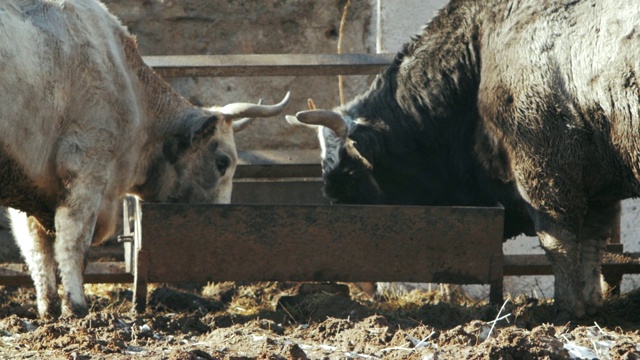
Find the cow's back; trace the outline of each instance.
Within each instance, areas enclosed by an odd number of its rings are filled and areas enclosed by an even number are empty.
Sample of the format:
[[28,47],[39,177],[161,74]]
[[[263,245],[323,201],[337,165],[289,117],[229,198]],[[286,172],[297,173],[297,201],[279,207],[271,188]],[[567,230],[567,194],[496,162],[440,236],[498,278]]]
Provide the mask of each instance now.
[[125,55],[128,48],[135,52],[135,43],[116,18],[109,14],[101,3],[87,0],[43,1],[6,0],[0,3],[0,92],[2,99],[0,106],[0,142],[2,146],[2,156],[19,165],[22,171],[42,189],[56,182],[56,163],[65,162],[59,157],[66,152],[61,146],[82,148],[87,145],[105,142],[105,147],[117,152],[123,142],[129,142],[135,136],[141,120],[140,89]]
[[0,158],[3,171],[0,175],[0,204],[17,208],[38,216],[45,226],[51,229],[53,212],[68,181],[86,164],[111,174],[103,180],[110,196],[118,196],[131,186],[132,176],[126,177],[135,171],[136,155],[145,140],[144,85],[138,82],[136,70],[143,66],[133,39],[115,17],[109,14],[101,3],[91,0],[45,1],[35,0],[4,0],[0,4]]
[[511,2],[489,9],[482,21],[483,33],[481,43],[482,63],[479,107],[485,120],[492,123],[494,131],[499,131],[508,149],[530,152],[534,149],[546,149],[555,154],[562,153],[568,156],[550,157],[559,163],[552,166],[555,173],[562,173],[563,178],[576,178],[588,192],[595,193],[614,190],[616,197],[636,196],[640,190],[640,143],[628,140],[640,138],[640,78],[640,22],[640,8],[633,2],[620,2],[612,0],[586,0],[569,2],[527,0]]

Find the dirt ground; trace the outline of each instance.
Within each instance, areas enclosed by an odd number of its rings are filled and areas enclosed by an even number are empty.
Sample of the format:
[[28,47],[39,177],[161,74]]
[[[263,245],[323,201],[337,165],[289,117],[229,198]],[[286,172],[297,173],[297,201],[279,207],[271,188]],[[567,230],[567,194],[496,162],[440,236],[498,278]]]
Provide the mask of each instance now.
[[190,359],[570,359],[589,358],[612,359],[640,359],[640,291],[607,301],[600,315],[584,321],[552,325],[553,307],[548,301],[522,297],[506,301],[502,306],[493,306],[473,300],[458,292],[446,294],[438,289],[400,294],[389,293],[372,298],[351,284],[318,284],[266,283],[253,284],[221,283],[217,284],[193,284],[179,286],[157,285],[149,290],[149,310],[143,314],[132,314],[130,285],[85,285],[92,307],[89,315],[82,319],[64,319],[46,322],[37,319],[33,288],[0,288],[0,359],[129,359],[133,358],[185,360]]

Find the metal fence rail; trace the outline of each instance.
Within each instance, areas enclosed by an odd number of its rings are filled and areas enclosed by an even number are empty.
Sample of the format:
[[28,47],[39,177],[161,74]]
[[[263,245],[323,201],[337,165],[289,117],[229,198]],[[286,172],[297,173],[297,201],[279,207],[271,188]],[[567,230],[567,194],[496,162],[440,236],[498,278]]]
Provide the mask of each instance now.
[[145,56],[143,60],[160,75],[166,78],[179,77],[225,77],[248,76],[315,76],[338,75],[367,75],[376,74],[391,63],[396,54],[262,54],[253,54],[249,55],[193,55],[171,56]]

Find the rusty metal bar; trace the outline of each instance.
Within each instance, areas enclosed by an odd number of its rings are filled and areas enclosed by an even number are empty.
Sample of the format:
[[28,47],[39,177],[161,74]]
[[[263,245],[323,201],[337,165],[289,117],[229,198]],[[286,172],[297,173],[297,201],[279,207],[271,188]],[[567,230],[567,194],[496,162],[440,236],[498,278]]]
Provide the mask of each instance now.
[[277,164],[288,164],[292,163],[299,164],[320,165],[321,158],[319,149],[301,149],[297,150],[238,150],[238,163],[242,165],[254,165]]
[[[504,255],[504,276],[549,275],[553,275],[548,261],[545,255]],[[126,271],[124,262],[89,262],[85,274],[85,283],[133,283],[133,276],[130,272]],[[617,271],[626,274],[640,274],[640,253],[611,254],[607,253],[604,257],[602,265],[603,271]],[[32,282],[26,265],[22,263],[2,263],[0,267],[0,286],[32,286]]]
[[[84,275],[84,283],[132,283],[133,279],[133,275],[125,270],[124,262],[88,262]],[[0,284],[4,286],[33,286],[29,272],[25,264],[21,263],[5,263],[0,266]]]
[[[147,296],[147,291],[149,280],[149,256],[148,252],[138,248],[136,251],[136,266],[133,279],[133,309],[135,312],[142,313],[146,310]],[[167,262],[164,267],[172,268],[171,262]]]
[[323,196],[322,189],[324,183],[321,178],[289,178],[285,179],[242,179],[234,180],[231,201],[234,204],[289,204],[293,205],[298,204],[329,204],[329,201]]
[[301,150],[291,151],[269,150],[255,150],[251,151],[238,151],[239,162],[233,179],[256,178],[310,178],[322,176],[320,150]]
[[239,164],[234,175],[234,179],[255,178],[314,178],[322,176],[322,170],[319,162],[315,164],[292,163],[286,164],[255,164],[251,165]]
[[[504,255],[504,276],[553,275],[550,264],[545,255]],[[603,272],[610,271],[628,274],[636,274],[640,273],[640,253],[627,253],[621,254],[606,252],[603,257],[602,264]]]
[[169,56],[143,56],[144,61],[160,75],[167,78],[176,77],[220,77],[243,76],[315,76],[338,75],[362,75],[377,74],[392,62],[395,54],[257,54],[235,55],[191,55]]

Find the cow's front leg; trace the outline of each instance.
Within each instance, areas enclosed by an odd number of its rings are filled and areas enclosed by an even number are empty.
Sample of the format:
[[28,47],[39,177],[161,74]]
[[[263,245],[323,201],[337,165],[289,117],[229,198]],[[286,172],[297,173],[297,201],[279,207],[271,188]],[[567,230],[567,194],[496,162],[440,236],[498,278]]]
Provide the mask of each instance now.
[[26,213],[13,209],[9,208],[8,213],[11,223],[12,232],[27,265],[36,291],[37,305],[39,316],[45,319],[56,318],[59,314],[59,298],[57,293],[56,268],[54,257],[53,243],[54,239],[40,224],[34,217],[28,217]]
[[544,216],[539,216],[536,220],[536,228],[541,245],[545,252],[550,262],[555,279],[554,286],[555,293],[554,298],[556,308],[558,312],[556,317],[556,321],[561,322],[566,321],[574,317],[580,318],[585,315],[586,307],[582,294],[583,290],[583,280],[581,273],[580,248],[576,234],[566,229]]
[[583,283],[582,292],[583,299],[586,307],[586,313],[590,315],[595,314],[602,305],[603,301],[602,286],[601,263],[602,254],[606,249],[606,245],[612,234],[614,228],[619,220],[620,208],[617,202],[612,203],[594,203],[590,204],[579,236],[580,248],[581,274]]
[[97,189],[79,186],[74,188],[62,205],[56,210],[55,221],[56,230],[55,255],[59,270],[64,292],[62,299],[62,315],[82,317],[88,313],[83,287],[83,275],[86,264],[86,254],[92,239],[96,223],[97,213],[101,203],[101,191]]

